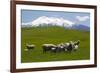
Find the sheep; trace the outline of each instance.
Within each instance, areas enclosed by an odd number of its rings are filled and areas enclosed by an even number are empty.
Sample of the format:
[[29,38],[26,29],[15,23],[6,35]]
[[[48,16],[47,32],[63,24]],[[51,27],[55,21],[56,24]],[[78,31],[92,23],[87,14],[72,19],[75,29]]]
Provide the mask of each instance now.
[[79,40],[75,42],[74,41],[74,45],[79,45],[80,44],[80,40]]
[[80,41],[79,40],[74,42],[72,41],[64,43],[66,44],[62,43],[56,45],[52,44],[44,44],[42,45],[43,49],[43,53],[46,53],[48,51],[56,53],[57,52],[72,52],[73,50],[76,51],[79,47]]
[[26,48],[25,51],[28,51],[35,48],[35,45],[31,44],[26,44]]
[[43,49],[43,53],[46,53],[48,51],[55,51],[56,47],[56,45],[52,44],[44,44],[42,45]]
[[80,40],[79,40],[75,42],[74,43],[74,51],[78,50],[80,42]]
[[74,45],[74,50],[73,48],[74,51],[78,50],[79,46],[78,45]]
[[70,44],[71,43],[66,42],[68,43],[65,43],[65,52],[69,51],[67,49]]
[[72,41],[65,43],[65,52],[72,52],[75,47],[76,50],[76,47],[73,41]]
[[73,50],[74,44],[71,40],[68,44],[68,41],[67,44],[66,42],[64,46],[65,52],[71,52]]
[[66,46],[69,46],[70,43],[66,42],[68,43],[65,43]]
[[57,51],[57,46],[51,48],[51,52],[56,53]]
[[65,50],[65,46],[62,42],[61,44],[58,44],[56,48],[56,52],[64,52]]
[[74,51],[78,50],[80,42],[80,40],[74,42],[72,41],[68,42],[70,43],[64,43],[66,44],[65,48],[65,52],[66,51],[70,52],[74,50]]

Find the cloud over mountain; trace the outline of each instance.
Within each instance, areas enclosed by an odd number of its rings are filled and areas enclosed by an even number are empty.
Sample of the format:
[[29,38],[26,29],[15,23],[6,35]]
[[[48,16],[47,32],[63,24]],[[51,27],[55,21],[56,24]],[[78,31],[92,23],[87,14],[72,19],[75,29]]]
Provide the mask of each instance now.
[[79,21],[85,21],[89,19],[89,16],[76,16],[76,19]]

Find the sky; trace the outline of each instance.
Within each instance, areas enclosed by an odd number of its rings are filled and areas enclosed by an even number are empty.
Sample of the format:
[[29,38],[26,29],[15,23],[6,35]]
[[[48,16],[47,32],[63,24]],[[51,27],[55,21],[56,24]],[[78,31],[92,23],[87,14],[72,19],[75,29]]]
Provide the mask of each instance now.
[[38,18],[42,16],[53,17],[59,18],[63,18],[67,20],[71,21],[77,24],[81,24],[87,26],[91,27],[90,26],[90,13],[84,12],[73,12],[59,11],[53,11],[39,10],[26,10],[22,9],[21,12],[21,21],[22,23],[26,23],[31,22]]

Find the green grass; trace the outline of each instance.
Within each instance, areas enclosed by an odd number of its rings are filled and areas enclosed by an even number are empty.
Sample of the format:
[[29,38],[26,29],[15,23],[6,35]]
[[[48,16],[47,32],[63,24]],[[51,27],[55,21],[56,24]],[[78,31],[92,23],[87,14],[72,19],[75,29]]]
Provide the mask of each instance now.
[[[90,59],[90,32],[75,30],[69,29],[65,29],[61,27],[54,26],[52,27],[41,27],[43,28],[39,27],[26,28],[22,28],[21,31],[21,61],[22,63],[31,62],[40,62],[55,61],[73,60],[83,60]],[[56,44],[54,45],[61,43],[61,42],[63,43],[71,41],[77,41],[75,40],[79,40],[81,41],[80,44],[79,49],[76,51],[71,52],[73,53],[66,53],[68,52],[64,53],[63,52],[61,53],[52,53],[48,52],[44,54],[42,51],[42,44],[49,43]],[[26,43],[31,44],[35,44],[36,46],[34,50],[31,50],[27,52],[25,51],[26,45]]]

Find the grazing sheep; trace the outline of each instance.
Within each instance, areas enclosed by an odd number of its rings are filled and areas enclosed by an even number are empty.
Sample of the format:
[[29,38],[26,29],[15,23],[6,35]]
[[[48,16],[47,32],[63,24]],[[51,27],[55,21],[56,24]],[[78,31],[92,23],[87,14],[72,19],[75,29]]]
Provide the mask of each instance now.
[[74,45],[74,50],[73,48],[74,51],[78,50],[79,46],[78,45]]
[[65,48],[66,46],[65,50],[69,52],[73,51],[74,49],[74,51],[78,50],[80,42],[79,40],[74,42],[72,41],[71,40],[68,44],[67,42],[66,44]]
[[43,49],[43,53],[46,53],[48,51],[55,51],[56,47],[56,45],[52,44],[44,44],[42,45]]
[[61,44],[58,44],[56,50],[56,52],[64,52],[65,50],[65,46],[62,42]]
[[57,51],[57,47],[56,46],[51,48],[51,52],[56,53]]
[[57,45],[51,44],[44,44],[42,45],[43,49],[43,53],[46,53],[48,51],[56,53],[57,52],[72,52],[73,50],[76,51],[79,47],[80,41],[79,40],[74,42],[72,41],[64,43],[66,44],[61,43]]
[[71,43],[66,42],[68,43],[65,43],[65,52],[69,51],[67,49],[70,44]]
[[30,44],[26,44],[26,48],[25,51],[27,51],[35,48],[35,45],[31,44],[30,46]]
[[72,44],[69,44],[68,48],[67,46],[67,51],[70,52],[71,52],[73,48]]
[[68,43],[69,42],[65,43],[65,51],[68,52],[72,52],[72,51],[75,47],[74,43],[75,42],[71,41]]
[[71,52],[73,50],[74,44],[71,40],[69,43],[65,43],[65,52]]
[[78,50],[80,42],[80,40],[79,40],[75,42],[74,43],[74,51]]
[[65,43],[66,46],[69,46],[70,43]]

